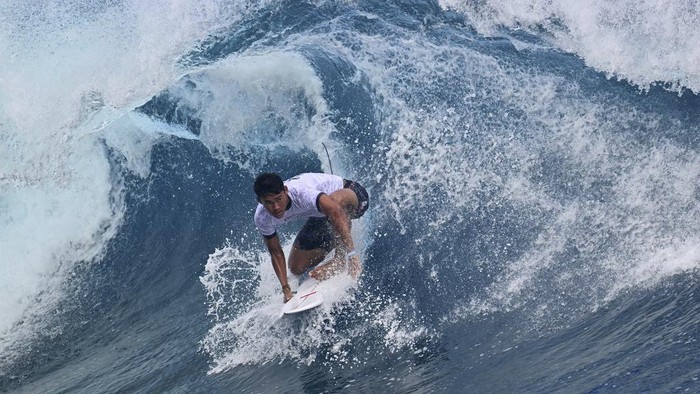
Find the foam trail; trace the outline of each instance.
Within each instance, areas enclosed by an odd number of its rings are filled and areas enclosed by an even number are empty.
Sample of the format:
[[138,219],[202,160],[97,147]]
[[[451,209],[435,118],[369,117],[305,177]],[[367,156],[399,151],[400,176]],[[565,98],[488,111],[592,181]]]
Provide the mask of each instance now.
[[[399,303],[379,296],[364,304],[358,303],[351,289],[357,288],[357,282],[344,272],[321,283],[325,303],[312,311],[294,316],[280,316],[282,303],[278,280],[275,275],[267,252],[243,252],[229,243],[209,256],[204,275],[200,279],[207,292],[209,311],[215,323],[201,343],[202,349],[212,356],[214,363],[209,373],[214,374],[226,371],[241,365],[259,365],[286,360],[302,365],[309,365],[315,362],[326,362],[330,368],[359,361],[348,356],[348,351],[366,335],[382,333],[383,346],[391,352],[411,347],[421,338],[429,335],[426,329],[406,316]],[[340,330],[336,331],[334,327],[343,307],[350,307],[362,322],[353,331]],[[295,277],[290,274],[289,278],[296,288]],[[288,252],[291,247],[291,240],[284,248]],[[328,354],[324,354],[323,349],[328,349]]]

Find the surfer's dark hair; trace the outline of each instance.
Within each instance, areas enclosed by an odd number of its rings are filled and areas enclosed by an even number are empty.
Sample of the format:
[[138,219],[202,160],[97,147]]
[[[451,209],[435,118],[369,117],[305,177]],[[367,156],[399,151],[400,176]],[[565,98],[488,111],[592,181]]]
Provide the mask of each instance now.
[[281,193],[284,189],[284,185],[283,181],[279,175],[275,173],[266,172],[266,173],[259,174],[254,183],[254,189],[255,193],[258,198],[263,197],[267,195]]

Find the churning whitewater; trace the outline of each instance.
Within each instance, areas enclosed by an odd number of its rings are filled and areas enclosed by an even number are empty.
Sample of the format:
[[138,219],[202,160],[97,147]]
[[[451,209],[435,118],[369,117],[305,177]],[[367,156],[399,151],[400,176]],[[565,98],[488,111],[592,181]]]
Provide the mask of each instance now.
[[[700,375],[700,97],[700,7],[695,1],[596,1],[575,5],[569,1],[363,0],[329,1],[48,0],[38,4],[9,0],[0,4],[0,290],[0,392],[585,392],[698,391]],[[300,315],[281,316],[282,294],[262,239],[254,227],[253,179],[262,171],[276,171],[285,179],[302,172],[331,172],[360,182],[370,191],[371,208],[351,229],[365,268],[359,282],[344,273],[330,279],[323,306]],[[279,233],[287,255],[298,227],[289,226]]]

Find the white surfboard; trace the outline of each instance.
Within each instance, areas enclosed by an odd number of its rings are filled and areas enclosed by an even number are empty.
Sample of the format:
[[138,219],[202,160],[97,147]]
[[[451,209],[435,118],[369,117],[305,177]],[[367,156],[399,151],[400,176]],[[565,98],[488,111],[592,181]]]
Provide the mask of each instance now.
[[283,305],[282,312],[285,314],[293,314],[301,312],[320,306],[323,302],[323,297],[319,288],[319,282],[314,279],[309,277],[301,284],[293,298]]

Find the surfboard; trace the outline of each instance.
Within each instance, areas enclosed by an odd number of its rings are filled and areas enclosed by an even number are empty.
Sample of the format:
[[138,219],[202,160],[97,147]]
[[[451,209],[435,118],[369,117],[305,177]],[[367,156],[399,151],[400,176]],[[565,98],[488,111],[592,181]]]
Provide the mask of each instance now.
[[293,314],[302,312],[320,306],[323,302],[323,296],[318,287],[319,282],[310,277],[302,282],[293,298],[286,303],[284,305],[282,309],[283,314]]

